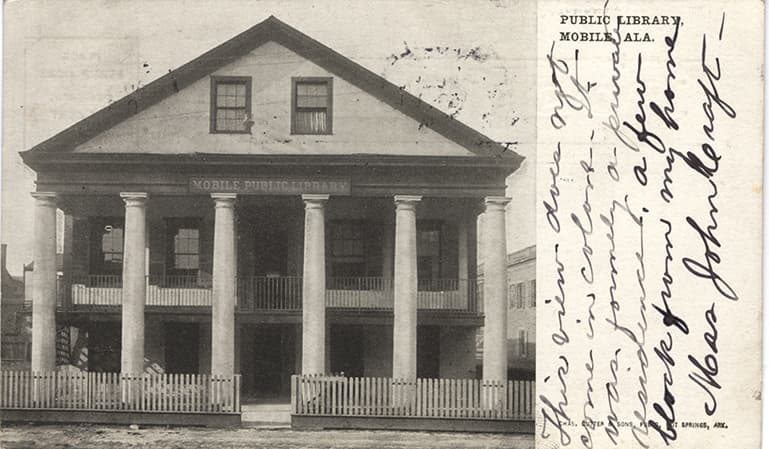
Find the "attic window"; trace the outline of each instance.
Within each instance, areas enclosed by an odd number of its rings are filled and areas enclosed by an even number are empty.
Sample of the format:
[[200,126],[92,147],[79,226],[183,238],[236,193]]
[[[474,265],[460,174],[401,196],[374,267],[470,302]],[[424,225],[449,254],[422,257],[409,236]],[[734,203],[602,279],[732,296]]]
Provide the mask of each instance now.
[[314,134],[319,135],[332,134],[332,77],[304,77],[302,78],[292,78],[292,103],[291,130],[292,134]]
[[217,76],[211,78],[211,112],[210,133],[250,133],[253,122],[251,118],[251,77],[225,77]]

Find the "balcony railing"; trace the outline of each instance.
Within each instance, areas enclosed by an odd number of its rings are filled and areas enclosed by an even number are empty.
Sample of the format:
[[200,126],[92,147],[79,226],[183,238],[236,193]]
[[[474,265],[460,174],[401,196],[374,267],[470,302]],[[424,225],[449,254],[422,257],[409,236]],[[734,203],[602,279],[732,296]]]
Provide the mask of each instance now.
[[417,296],[419,309],[459,310],[457,311],[475,310],[473,304],[477,295],[477,283],[466,279],[420,279],[418,282],[418,292]]
[[[146,306],[210,306],[212,295],[210,282],[204,282],[197,276],[147,276]],[[90,305],[107,306],[120,306],[122,302],[122,276],[116,275],[87,275],[74,277],[71,282],[71,304],[75,306],[86,306]]]
[[122,303],[122,276],[118,275],[85,275],[81,276],[75,276],[71,281],[71,304],[75,306],[82,305],[120,306]]
[[[242,312],[273,311],[298,311],[302,309],[302,278],[298,276],[256,276],[239,278],[237,282],[237,292],[238,310]],[[326,280],[326,308],[365,311],[393,311],[393,280],[380,277],[334,277]],[[147,277],[146,305],[166,307],[211,307],[213,299],[211,276],[195,276],[153,275]],[[473,279],[420,279],[418,283],[417,301],[419,310],[450,311],[480,313],[481,281]],[[120,275],[87,275],[72,278],[68,286],[66,280],[59,281],[59,306],[120,306],[122,302],[122,280]]]
[[294,276],[257,276],[238,279],[238,299],[240,311],[277,310],[289,311],[302,310],[302,278]]
[[370,310],[392,310],[393,306],[392,285],[392,280],[379,277],[335,277],[328,280],[326,287],[326,307],[331,308],[357,309]]
[[153,275],[148,277],[147,294],[146,306],[188,306],[192,307],[201,306],[211,306],[212,302],[212,286],[210,278],[206,279],[195,275]]

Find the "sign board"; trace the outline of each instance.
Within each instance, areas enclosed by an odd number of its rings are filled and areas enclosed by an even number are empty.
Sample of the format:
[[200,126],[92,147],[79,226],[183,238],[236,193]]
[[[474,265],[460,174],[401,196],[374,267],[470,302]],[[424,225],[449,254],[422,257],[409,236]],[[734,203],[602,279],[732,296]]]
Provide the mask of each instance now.
[[316,194],[349,195],[351,190],[349,180],[331,179],[296,179],[274,178],[220,178],[203,177],[199,178],[191,178],[189,184],[189,191],[195,193],[232,193],[252,195],[287,195]]

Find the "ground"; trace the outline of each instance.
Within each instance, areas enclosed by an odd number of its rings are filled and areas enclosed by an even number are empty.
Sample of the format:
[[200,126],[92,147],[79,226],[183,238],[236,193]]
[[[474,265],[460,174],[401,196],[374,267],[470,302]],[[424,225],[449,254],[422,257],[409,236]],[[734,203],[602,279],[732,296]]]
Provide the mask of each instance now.
[[90,448],[107,449],[128,447],[132,448],[175,449],[213,448],[218,449],[243,448],[268,448],[272,449],[295,448],[412,448],[416,449],[441,448],[511,448],[532,449],[534,445],[533,435],[514,435],[490,434],[406,432],[384,431],[294,431],[287,429],[246,428],[230,429],[178,428],[149,427],[135,430],[125,426],[72,425],[68,426],[40,425],[3,425],[0,429],[0,449],[38,448],[53,449],[83,449]]

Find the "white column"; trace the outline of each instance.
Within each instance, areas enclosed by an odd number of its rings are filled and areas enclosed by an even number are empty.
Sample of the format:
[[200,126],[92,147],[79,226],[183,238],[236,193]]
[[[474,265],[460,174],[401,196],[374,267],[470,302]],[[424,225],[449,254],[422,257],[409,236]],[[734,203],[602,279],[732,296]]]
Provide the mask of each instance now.
[[144,312],[146,292],[146,259],[145,255],[146,239],[146,206],[147,194],[138,192],[126,192],[120,194],[125,203],[125,221],[122,284],[122,327],[121,372],[125,374],[140,374],[144,372]]
[[483,379],[490,381],[507,381],[507,283],[505,206],[511,201],[507,197],[486,197],[485,202],[485,211],[483,219],[483,236],[484,240],[483,249],[483,290],[484,306]]
[[210,195],[215,203],[214,246],[212,277],[213,298],[212,307],[212,318],[211,371],[212,375],[230,376],[234,375],[235,345],[236,264],[235,226],[234,207],[236,195],[227,193],[214,193]]
[[326,306],[325,302],[326,286],[325,253],[325,204],[330,195],[316,194],[303,194],[302,198],[305,204],[304,244],[302,290],[303,297],[302,312],[302,374],[325,374],[326,356]]
[[416,351],[417,347],[417,242],[416,219],[416,206],[422,197],[416,196],[396,195],[394,198],[396,206],[395,231],[394,310],[393,345],[393,379],[415,380],[417,375]]
[[465,308],[469,307],[468,300],[468,281],[469,277],[468,256],[468,234],[467,217],[463,214],[458,221],[458,274],[459,280],[458,284],[461,297]]
[[56,199],[55,193],[36,192],[31,194],[35,200],[34,243],[34,267],[32,287],[32,326],[31,371],[36,372],[50,372],[55,371],[56,354],[55,350],[56,334],[55,314],[56,306]]

